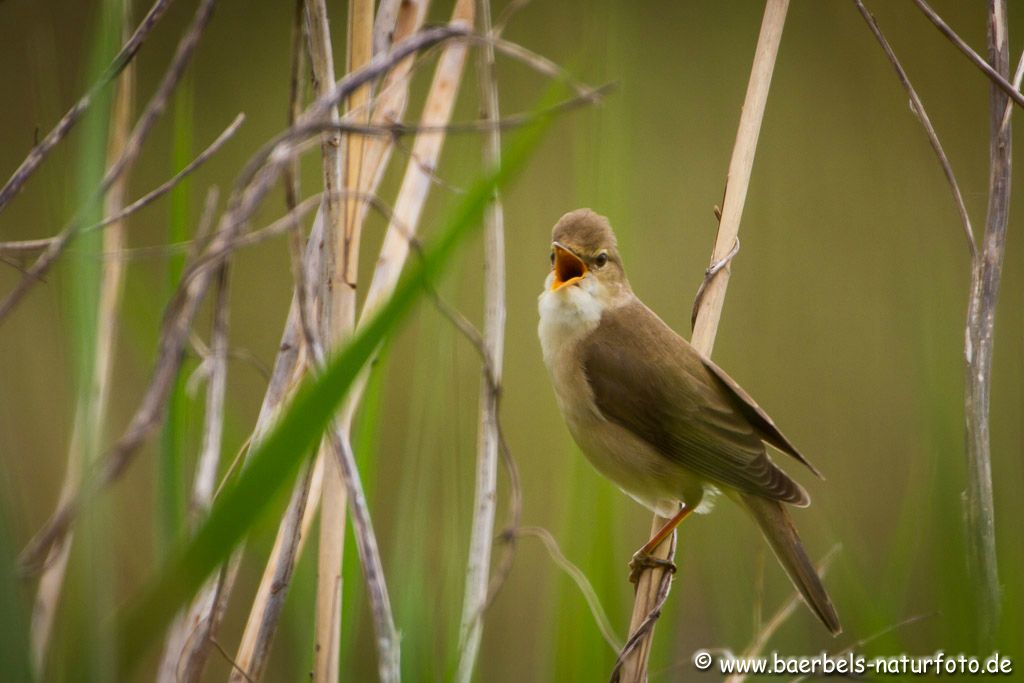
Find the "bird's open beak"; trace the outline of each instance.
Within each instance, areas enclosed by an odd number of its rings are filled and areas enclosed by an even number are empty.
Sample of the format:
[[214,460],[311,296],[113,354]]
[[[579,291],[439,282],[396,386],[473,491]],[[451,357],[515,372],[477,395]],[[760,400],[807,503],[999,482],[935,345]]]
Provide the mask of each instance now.
[[550,290],[555,291],[564,286],[572,284],[582,279],[587,274],[588,269],[584,262],[571,250],[558,242],[553,242],[553,248],[555,257],[553,269],[555,275]]

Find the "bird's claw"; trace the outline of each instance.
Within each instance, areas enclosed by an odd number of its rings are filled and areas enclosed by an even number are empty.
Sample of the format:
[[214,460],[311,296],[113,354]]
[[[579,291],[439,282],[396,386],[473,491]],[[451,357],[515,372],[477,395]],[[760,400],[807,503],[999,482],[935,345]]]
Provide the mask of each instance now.
[[677,570],[675,563],[670,560],[656,557],[638,550],[633,556],[628,565],[630,569],[629,581],[634,584],[638,583],[640,577],[645,570],[655,568],[659,568],[671,574],[675,574]]

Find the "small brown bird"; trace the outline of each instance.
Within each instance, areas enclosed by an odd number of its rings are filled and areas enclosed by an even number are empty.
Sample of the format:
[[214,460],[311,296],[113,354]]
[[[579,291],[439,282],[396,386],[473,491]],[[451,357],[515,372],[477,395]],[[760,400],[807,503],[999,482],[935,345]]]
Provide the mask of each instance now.
[[766,451],[766,443],[800,461],[817,475],[817,470],[803,457],[748,394],[710,359],[704,357],[639,300],[630,287],[609,221],[587,208],[565,214],[553,228],[552,268],[539,299],[539,337],[559,406],[574,439],[596,469],[641,504],[671,521],[635,555],[631,568],[660,563],[649,554],[689,512],[707,510],[710,494],[722,491],[750,512],[791,580],[812,610],[834,635],[842,631],[839,620],[826,590],[806,554],[784,505],[807,506],[811,500],[805,490],[772,462]]

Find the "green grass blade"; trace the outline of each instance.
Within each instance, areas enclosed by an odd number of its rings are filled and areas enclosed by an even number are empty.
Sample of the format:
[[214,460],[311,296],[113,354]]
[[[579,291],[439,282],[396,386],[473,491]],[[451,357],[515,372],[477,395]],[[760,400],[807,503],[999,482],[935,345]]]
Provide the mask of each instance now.
[[122,616],[118,625],[123,670],[131,669],[177,611],[193,595],[208,575],[229,557],[232,550],[273,500],[286,491],[304,460],[309,456],[360,370],[424,291],[424,285],[435,280],[450,262],[457,246],[479,229],[485,207],[495,187],[503,185],[523,166],[528,153],[536,144],[543,126],[539,123],[526,128],[506,150],[504,167],[475,184],[455,209],[435,241],[409,262],[407,272],[390,299],[354,337],[331,357],[323,371],[315,378],[307,377],[273,430],[254,448],[247,468],[224,490],[194,538],[176,552],[144,596]]
[[[84,511],[76,531],[61,598],[67,608],[62,617],[73,645],[59,655],[66,665],[73,662],[76,680],[89,681],[110,679],[116,660],[111,634],[93,628],[94,615],[109,613],[114,605],[113,564],[111,538],[108,532],[114,513],[114,502],[108,498]],[[101,412],[97,410],[97,365],[100,334],[100,301],[103,272],[103,234],[98,231],[87,231],[76,236],[67,254],[65,294],[69,325],[67,340],[74,359],[75,383],[75,418],[70,452],[84,471],[100,456],[102,435]],[[97,192],[106,170],[110,122],[113,110],[113,90],[108,88],[100,93],[80,124],[81,137],[74,165],[72,197],[77,225],[93,224],[104,216],[103,196]],[[89,49],[87,80],[92,81],[116,51],[120,31],[121,2],[106,0],[99,4]]]
[[[178,540],[183,536],[186,512],[185,460],[189,442],[189,429],[195,410],[194,401],[185,390],[188,372],[183,365],[175,380],[167,402],[166,414],[161,433],[155,494],[157,533],[157,557],[166,559]],[[173,114],[172,166],[176,169],[184,167],[193,158],[194,104],[194,77],[186,74],[175,95]],[[192,180],[188,178],[170,192],[170,212],[168,228],[168,243],[173,245],[189,240],[189,221]],[[185,253],[171,255],[167,260],[166,295],[168,299],[178,287],[185,268]]]
[[29,681],[34,680],[29,660],[29,630],[28,609],[21,590],[22,580],[17,571],[16,560],[16,551],[9,532],[7,511],[9,508],[7,500],[0,499],[0,669],[5,680],[16,681]]

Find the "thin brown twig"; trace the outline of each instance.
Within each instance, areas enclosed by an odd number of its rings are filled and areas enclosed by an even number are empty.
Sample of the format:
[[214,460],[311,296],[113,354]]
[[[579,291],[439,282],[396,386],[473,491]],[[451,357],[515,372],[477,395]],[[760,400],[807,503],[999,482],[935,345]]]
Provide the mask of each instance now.
[[[140,446],[161,423],[164,413],[163,406],[183,358],[182,352],[192,323],[211,280],[211,269],[199,269],[195,278],[188,275],[197,272],[191,267],[183,277],[178,289],[166,308],[160,336],[156,365],[149,385],[127,428],[102,458],[98,468],[86,477],[78,494],[59,505],[49,520],[30,542],[22,554],[21,565],[28,571],[35,571],[51,546],[63,537],[83,501],[91,500],[96,494],[118,478],[131,461]],[[232,225],[229,221],[225,221],[222,230],[214,240],[213,247],[231,238],[222,231]]]
[[217,651],[232,668],[232,673],[237,672],[243,679],[249,683],[256,683],[257,679],[253,677],[238,665],[230,655],[216,639],[211,638],[209,642],[212,644]]
[[134,57],[145,40],[171,4],[171,0],[156,0],[133,33],[126,41],[98,80],[64,115],[42,141],[38,142],[0,190],[0,211],[2,211],[9,201],[20,191],[24,184],[57,144],[61,142],[91,105],[97,94],[108,84],[121,73]]
[[[212,15],[216,0],[201,0],[191,23],[179,42],[176,52],[157,89],[140,116],[120,155],[107,170],[92,202],[101,199],[109,188],[136,161],[141,148],[156,122],[165,110],[167,102],[179,82]],[[76,216],[38,258],[18,284],[0,303],[0,322],[4,321],[17,304],[40,279],[77,235],[82,224]]]
[[[79,229],[80,235],[121,221],[147,206],[172,190],[219,151],[223,146],[236,132],[245,119],[245,115],[241,112],[224,131],[188,164],[168,180],[114,214],[105,217],[100,221]],[[0,253],[9,252],[38,251],[47,248],[60,237],[49,237],[40,239],[6,242],[0,242]]]
[[876,38],[896,72],[900,82],[909,96],[912,110],[924,129],[930,144],[937,157],[951,191],[967,241],[972,261],[976,257],[977,249],[971,222],[958,184],[954,172],[928,115],[914,87],[873,15],[868,11],[861,0],[854,0],[855,5]]
[[925,0],[913,0],[922,12],[951,43],[956,47],[977,67],[990,79],[994,86],[999,88],[1017,105],[1024,107],[1024,96],[1007,80],[1007,76],[1000,73],[995,69],[971,48],[928,4]]
[[246,118],[244,113],[239,113],[231,123],[204,149],[189,163],[168,180],[133,202],[116,215],[110,216],[95,224],[82,228],[83,232],[102,228],[113,222],[121,220],[131,215],[155,201],[172,190],[206,162],[221,149],[228,140],[234,136]]

